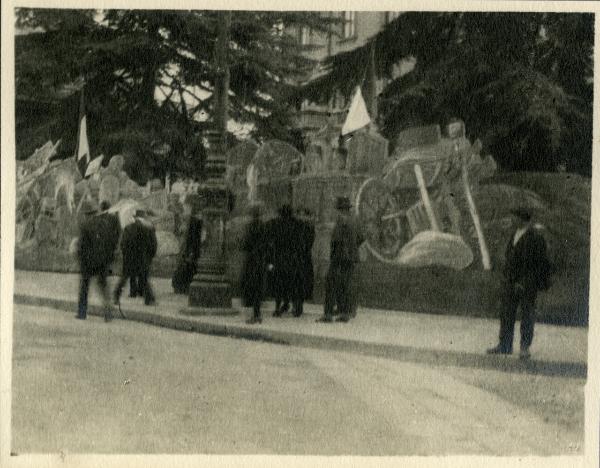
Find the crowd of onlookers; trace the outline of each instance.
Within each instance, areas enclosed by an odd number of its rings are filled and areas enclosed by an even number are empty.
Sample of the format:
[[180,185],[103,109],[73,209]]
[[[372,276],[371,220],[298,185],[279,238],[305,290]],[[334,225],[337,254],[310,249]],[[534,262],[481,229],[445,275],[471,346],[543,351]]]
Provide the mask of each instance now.
[[[262,322],[261,305],[267,296],[275,299],[274,317],[278,317],[290,310],[296,318],[302,315],[304,301],[312,298],[314,281],[312,257],[315,229],[311,213],[303,209],[293,210],[289,204],[283,204],[278,211],[278,216],[265,223],[261,205],[250,206],[251,219],[246,228],[242,244],[245,255],[240,282],[241,294],[244,306],[252,308],[252,317],[246,322],[253,324]],[[106,277],[120,241],[123,258],[122,275],[113,294],[113,301],[118,304],[125,283],[130,280],[130,296],[143,296],[146,305],[156,303],[148,278],[152,260],[157,250],[156,233],[144,210],[137,210],[131,222],[122,229],[118,217],[108,212],[109,206],[105,203],[98,207],[88,200],[82,209],[88,217],[81,225],[77,251],[80,263],[81,278],[77,319],[86,319],[90,279],[97,277],[105,304],[105,321],[111,320],[112,316]],[[553,268],[547,256],[545,239],[533,223],[530,211],[524,207],[513,210],[515,230],[507,245],[504,266],[501,322],[498,345],[488,350],[490,354],[511,354],[517,309],[522,311],[520,353],[521,358],[528,358],[534,332],[536,299],[538,291],[548,289]],[[338,314],[338,321],[346,322],[356,315],[357,305],[356,266],[359,261],[359,248],[365,239],[362,230],[352,213],[349,198],[340,197],[336,200],[337,218],[331,237],[329,267],[325,281],[324,314],[318,321],[331,323]],[[185,209],[186,229],[177,267],[172,279],[175,293],[187,293],[196,271],[197,260],[201,254],[203,231],[202,213],[195,213],[193,203],[184,203]]]

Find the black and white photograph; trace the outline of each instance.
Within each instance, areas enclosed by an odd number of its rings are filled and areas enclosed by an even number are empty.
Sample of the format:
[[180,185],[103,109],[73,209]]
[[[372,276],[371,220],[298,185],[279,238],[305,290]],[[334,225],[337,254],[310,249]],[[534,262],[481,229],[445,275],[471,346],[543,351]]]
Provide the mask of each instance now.
[[2,5],[2,396],[2,460],[9,466],[50,466],[85,466],[83,455],[96,456],[96,466],[113,466],[113,456],[233,456],[242,467],[246,456],[267,456],[268,466],[285,466],[288,455],[310,467],[345,461],[351,466],[377,466],[377,456],[393,467],[423,456],[422,462],[469,458],[473,466],[531,466],[598,466],[598,319],[593,312],[594,270],[592,180],[594,133],[595,4],[591,2],[474,2],[455,8],[388,1],[325,5],[332,10],[308,10],[289,2],[217,7],[170,2],[144,9],[133,2]]

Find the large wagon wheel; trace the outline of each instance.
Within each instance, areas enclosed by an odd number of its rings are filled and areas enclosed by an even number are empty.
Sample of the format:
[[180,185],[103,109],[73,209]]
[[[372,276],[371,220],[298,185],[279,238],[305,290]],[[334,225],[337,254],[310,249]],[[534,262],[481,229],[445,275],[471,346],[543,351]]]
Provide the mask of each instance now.
[[382,262],[393,262],[404,242],[404,238],[402,230],[402,224],[400,219],[405,213],[386,185],[380,179],[370,178],[363,182],[357,193],[355,211],[365,229],[366,237],[366,246],[373,256]]
[[236,191],[243,191],[247,189],[246,182],[246,174],[247,168],[255,155],[259,147],[255,142],[249,140],[241,143],[229,150],[226,156],[226,161],[227,169],[226,180],[229,187]]
[[263,144],[257,151],[253,161],[258,172],[259,184],[265,184],[300,174],[302,168],[303,156],[297,149],[287,143],[277,140],[271,140]]

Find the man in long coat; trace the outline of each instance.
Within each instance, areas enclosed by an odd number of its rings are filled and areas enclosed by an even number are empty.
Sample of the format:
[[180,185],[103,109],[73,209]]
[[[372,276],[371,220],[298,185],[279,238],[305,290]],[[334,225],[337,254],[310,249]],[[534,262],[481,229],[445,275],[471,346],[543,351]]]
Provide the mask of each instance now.
[[275,300],[275,307],[274,316],[279,317],[285,312],[294,298],[299,296],[300,280],[299,282],[301,249],[298,239],[298,222],[294,217],[290,204],[284,204],[279,210],[279,216],[267,223],[267,229],[269,240],[268,263],[272,265],[272,269],[270,273],[270,290]]
[[175,293],[180,294],[187,294],[194,275],[196,271],[196,263],[200,253],[203,223],[199,209],[200,201],[198,195],[193,194],[186,197],[183,207],[184,209],[184,221],[186,224],[183,243],[182,243],[176,268],[172,278],[172,285]]
[[356,265],[359,261],[359,248],[365,239],[357,220],[350,214],[351,205],[349,199],[345,197],[339,197],[336,201],[336,208],[338,212],[338,218],[332,234],[331,242],[330,263],[326,279],[324,307],[324,315],[316,321],[325,322],[332,322],[334,306],[337,306],[337,311],[341,315],[338,321],[347,322],[356,315]]
[[262,323],[261,310],[261,303],[264,298],[267,264],[266,260],[269,239],[264,224],[261,219],[261,210],[259,206],[253,206],[251,209],[251,220],[246,229],[245,235],[243,240],[242,249],[245,253],[244,261],[240,284],[241,282],[242,299],[245,306],[253,308],[253,315],[247,322],[248,324]]
[[535,304],[538,291],[548,287],[551,270],[551,266],[547,256],[545,239],[532,224],[530,211],[524,207],[511,211],[516,220],[516,228],[508,243],[505,254],[506,258],[503,273],[503,298],[500,322],[499,344],[495,347],[487,350],[487,354],[512,354],[513,340],[517,309],[521,306],[522,316],[520,331],[520,358],[527,359],[530,355],[529,349],[533,341],[535,318]]
[[149,280],[150,269],[152,261],[157,251],[157,241],[155,229],[151,222],[147,219],[146,214],[143,210],[137,210],[134,222],[128,225],[124,229],[121,244],[123,263],[123,268],[122,275],[116,287],[114,294],[114,302],[118,303],[124,286],[128,278],[132,278],[132,288],[135,284],[138,295],[143,295],[145,304],[150,305],[155,304],[155,298]]
[[299,208],[297,218],[297,237],[299,254],[299,271],[295,278],[298,283],[294,289],[295,291],[293,315],[297,317],[301,316],[303,312],[303,304],[305,300],[313,298],[314,274],[312,256],[312,249],[315,238],[315,227],[312,221],[311,214],[308,210]]
[[117,215],[106,213],[98,214],[98,208],[95,202],[87,200],[82,203],[82,210],[86,217],[80,225],[80,232],[77,250],[77,255],[80,266],[80,286],[77,318],[84,320],[87,316],[87,304],[90,282],[93,277],[97,277],[98,283],[102,297],[105,313],[105,322],[112,320],[112,313],[110,303],[110,297],[107,285],[107,277],[110,265],[114,260],[115,250],[119,240],[121,229]]

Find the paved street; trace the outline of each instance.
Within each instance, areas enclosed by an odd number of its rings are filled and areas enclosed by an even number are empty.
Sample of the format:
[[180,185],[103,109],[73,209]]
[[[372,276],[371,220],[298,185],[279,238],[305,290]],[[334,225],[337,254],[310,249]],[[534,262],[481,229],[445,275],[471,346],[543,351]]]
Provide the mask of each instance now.
[[583,452],[583,379],[500,372],[492,370],[427,366],[349,353],[311,349],[188,333],[126,321],[105,322],[94,316],[85,321],[75,320],[73,314],[46,308],[16,305],[14,315],[13,394],[13,452],[25,452],[170,453],[417,455],[468,454],[510,455],[525,454],[574,454]]

